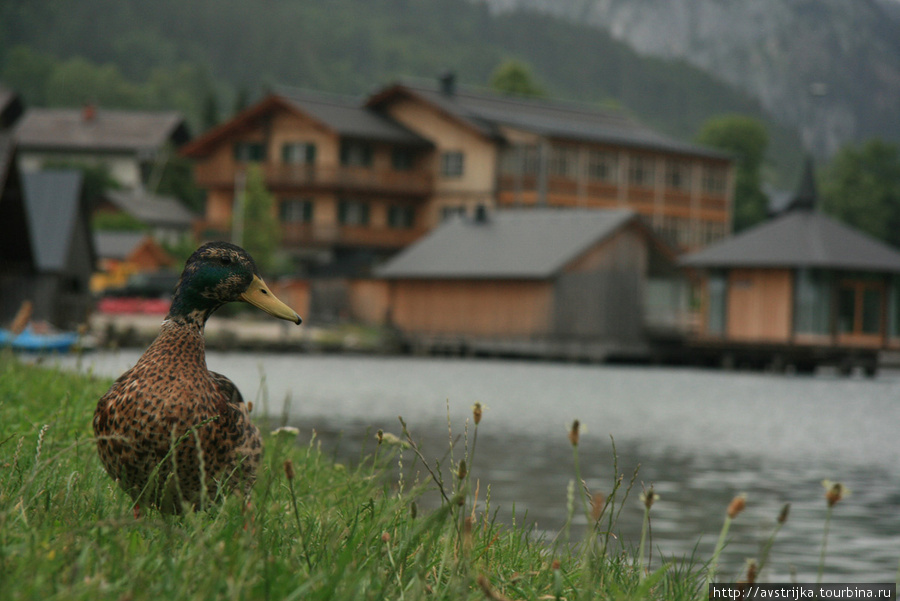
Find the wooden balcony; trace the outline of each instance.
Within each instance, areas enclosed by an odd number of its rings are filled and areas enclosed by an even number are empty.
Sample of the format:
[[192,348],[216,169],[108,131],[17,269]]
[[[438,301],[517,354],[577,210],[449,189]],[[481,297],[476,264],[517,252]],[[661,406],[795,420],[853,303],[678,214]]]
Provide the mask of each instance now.
[[[394,249],[402,248],[414,242],[427,231],[423,228],[389,228],[385,227],[301,224],[281,224],[281,245],[286,248],[325,248],[338,246],[349,247]],[[202,239],[230,239],[230,233],[225,225],[200,220],[195,225],[195,234]]]
[[[430,172],[420,170],[398,171],[390,169],[379,169],[345,166],[327,166],[280,164],[263,164],[267,187],[272,190],[295,190],[304,192],[321,191],[341,193],[401,195],[406,196],[428,196],[433,192],[434,178]],[[205,188],[232,188],[235,184],[235,174],[233,170],[217,168],[207,164],[198,164],[195,168],[195,175],[198,185]]]
[[407,246],[423,235],[426,230],[419,228],[394,228],[363,226],[349,226],[337,225],[327,226],[312,224],[287,224],[282,226],[282,244],[287,247],[329,247],[334,246],[397,249]]

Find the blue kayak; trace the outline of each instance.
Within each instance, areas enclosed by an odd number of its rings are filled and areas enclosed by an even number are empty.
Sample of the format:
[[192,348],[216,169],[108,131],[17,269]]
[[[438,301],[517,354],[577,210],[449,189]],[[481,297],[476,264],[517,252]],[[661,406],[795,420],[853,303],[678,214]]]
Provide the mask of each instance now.
[[5,329],[0,329],[0,348],[10,346],[14,351],[37,352],[53,352],[62,353],[69,352],[78,341],[79,337],[77,333],[73,332],[50,333],[46,334],[36,332],[29,326],[17,336]]

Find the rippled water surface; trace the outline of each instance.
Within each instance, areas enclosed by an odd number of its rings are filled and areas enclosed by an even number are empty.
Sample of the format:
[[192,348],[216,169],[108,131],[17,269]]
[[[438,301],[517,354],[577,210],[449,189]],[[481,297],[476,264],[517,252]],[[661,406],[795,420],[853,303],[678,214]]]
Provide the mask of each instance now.
[[[887,373],[873,380],[832,376],[799,377],[678,369],[442,359],[208,353],[208,367],[231,377],[249,400],[275,417],[284,416],[308,435],[315,428],[324,447],[343,461],[355,461],[365,449],[371,450],[374,430],[400,432],[397,417],[402,415],[430,458],[442,457],[448,446],[448,415],[454,434],[462,433],[475,400],[487,406],[479,430],[472,474],[491,489],[491,508],[498,508],[501,521],[511,519],[513,503],[519,520],[523,514],[549,537],[555,536],[565,521],[567,485],[573,479],[572,452],[565,433],[574,418],[586,427],[580,447],[582,473],[591,489],[609,492],[614,478],[611,438],[615,438],[619,469],[627,481],[640,463],[636,487],[653,484],[661,498],[652,510],[652,540],[656,565],[660,555],[687,556],[697,547],[702,562],[710,557],[729,501],[736,493],[747,492],[747,510],[732,524],[731,541],[720,564],[723,577],[736,577],[768,536],[784,503],[792,503],[790,516],[773,547],[768,581],[815,580],[825,517],[823,478],[844,482],[853,493],[836,506],[827,548],[826,581],[894,581],[900,558],[900,374]],[[84,366],[104,375],[117,375],[136,362],[139,352],[89,354]],[[642,514],[635,491],[621,512],[618,529],[626,544],[637,545]]]

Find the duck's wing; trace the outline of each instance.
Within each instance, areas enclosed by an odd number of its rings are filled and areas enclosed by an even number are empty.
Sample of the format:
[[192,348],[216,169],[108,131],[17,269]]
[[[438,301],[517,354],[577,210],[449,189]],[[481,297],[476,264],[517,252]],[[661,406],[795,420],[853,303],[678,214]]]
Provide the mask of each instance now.
[[217,390],[217,405],[219,416],[216,426],[226,447],[230,447],[230,461],[224,457],[228,470],[239,470],[244,489],[248,490],[255,479],[255,473],[261,458],[262,446],[259,429],[249,418],[249,409],[236,385],[224,375],[210,371],[210,376]]

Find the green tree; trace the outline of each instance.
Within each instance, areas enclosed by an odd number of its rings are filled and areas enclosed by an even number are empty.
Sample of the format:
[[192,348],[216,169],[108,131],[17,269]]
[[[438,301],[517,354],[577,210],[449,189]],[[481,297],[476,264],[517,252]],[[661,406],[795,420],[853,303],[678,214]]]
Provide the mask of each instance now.
[[896,246],[900,246],[900,148],[896,145],[877,139],[873,139],[857,146],[851,145],[844,146],[823,169],[820,179],[820,185],[823,210],[841,220],[869,234]]
[[244,193],[243,210],[244,215],[242,240],[241,245],[253,256],[259,267],[264,273],[269,272],[275,263],[275,255],[281,240],[279,225],[275,212],[275,198],[266,188],[263,170],[259,165],[250,165],[247,171]]
[[0,78],[6,86],[18,92],[28,105],[43,105],[45,101],[45,90],[46,82],[53,71],[56,62],[54,58],[48,54],[36,51],[26,46],[20,45],[9,50],[6,54]]
[[81,57],[76,57],[56,65],[45,83],[46,103],[53,106],[69,106],[90,103],[95,103],[105,106],[124,108],[133,108],[141,105],[142,92],[139,86],[125,80],[116,66],[112,64],[98,66]]
[[545,90],[536,82],[530,67],[525,63],[514,59],[506,61],[499,65],[493,73],[490,80],[490,87],[503,94],[530,97],[545,97]]
[[766,219],[768,199],[761,189],[761,172],[768,141],[768,133],[762,122],[754,118],[737,114],[730,114],[711,118],[705,122],[696,138],[698,143],[725,151],[733,156],[736,162],[733,228],[735,232],[746,229]]

